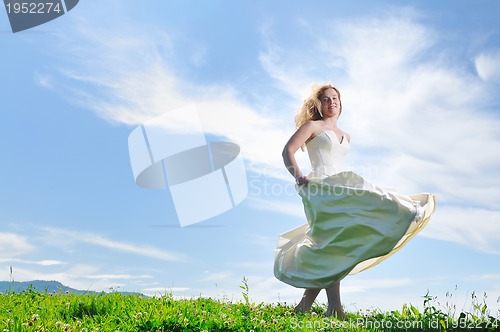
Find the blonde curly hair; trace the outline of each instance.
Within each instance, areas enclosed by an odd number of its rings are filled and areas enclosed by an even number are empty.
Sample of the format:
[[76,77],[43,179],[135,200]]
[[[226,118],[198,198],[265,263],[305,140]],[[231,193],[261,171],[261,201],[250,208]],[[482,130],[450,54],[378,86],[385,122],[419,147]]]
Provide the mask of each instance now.
[[335,90],[338,96],[340,104],[340,114],[342,111],[342,104],[340,98],[340,94],[339,90],[330,84],[318,85],[320,84],[312,84],[312,90],[308,98],[304,102],[297,112],[295,116],[295,122],[296,128],[298,128],[305,123],[309,121],[314,121],[323,118],[321,111],[321,102],[319,98],[324,91],[328,89],[332,89]]

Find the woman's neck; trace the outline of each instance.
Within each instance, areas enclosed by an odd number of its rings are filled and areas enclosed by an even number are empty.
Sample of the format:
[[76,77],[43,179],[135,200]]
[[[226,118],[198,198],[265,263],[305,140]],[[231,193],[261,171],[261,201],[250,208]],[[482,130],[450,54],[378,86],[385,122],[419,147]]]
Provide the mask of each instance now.
[[322,120],[325,124],[327,126],[330,128],[335,129],[337,128],[337,117],[330,117],[328,118],[323,118]]

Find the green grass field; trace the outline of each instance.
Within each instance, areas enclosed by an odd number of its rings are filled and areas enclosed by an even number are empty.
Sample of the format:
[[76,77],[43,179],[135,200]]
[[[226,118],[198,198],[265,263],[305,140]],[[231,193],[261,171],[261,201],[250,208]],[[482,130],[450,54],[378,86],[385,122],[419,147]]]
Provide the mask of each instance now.
[[31,288],[20,293],[0,294],[0,332],[25,331],[192,331],[357,331],[500,331],[500,321],[497,313],[490,313],[484,301],[480,301],[472,293],[472,304],[470,310],[458,313],[453,312],[453,308],[441,309],[433,297],[427,295],[423,297],[424,306],[423,313],[411,305],[405,305],[400,310],[388,312],[377,311],[363,312],[348,312],[346,321],[324,317],[325,308],[319,305],[314,306],[311,313],[295,315],[292,305],[274,304],[257,304],[249,302],[247,281],[243,278],[242,293],[244,302],[232,302],[203,298],[177,300],[170,294],[154,298],[134,295],[124,295],[117,292],[80,295],[61,293],[50,293],[37,291]]

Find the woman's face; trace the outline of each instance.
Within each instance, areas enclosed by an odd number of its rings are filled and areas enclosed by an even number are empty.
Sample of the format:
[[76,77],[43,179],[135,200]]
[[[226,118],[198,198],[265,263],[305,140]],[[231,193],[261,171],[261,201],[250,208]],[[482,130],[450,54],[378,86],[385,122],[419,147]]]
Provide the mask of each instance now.
[[341,103],[337,93],[334,89],[329,88],[322,92],[319,97],[321,104],[321,108],[323,117],[329,117],[336,116],[340,115],[341,109]]

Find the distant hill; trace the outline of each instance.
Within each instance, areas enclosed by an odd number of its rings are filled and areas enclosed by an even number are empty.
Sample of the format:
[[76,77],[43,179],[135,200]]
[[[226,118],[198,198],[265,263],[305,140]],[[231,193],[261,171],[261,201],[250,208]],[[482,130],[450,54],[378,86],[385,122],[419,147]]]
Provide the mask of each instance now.
[[34,290],[38,292],[57,293],[67,293],[65,292],[76,294],[78,295],[86,293],[94,293],[92,292],[78,290],[68,287],[57,281],[50,281],[36,280],[34,281],[22,282],[12,281],[14,282],[4,281],[0,281],[0,292],[6,293],[7,292],[14,292],[18,293],[28,289],[31,286]]
[[[26,290],[31,286],[34,291],[42,293],[69,293],[78,295],[87,294],[92,294],[101,293],[96,291],[84,290],[79,290],[66,286],[61,283],[57,281],[50,281],[37,280],[33,281],[23,282],[12,281],[14,282],[4,281],[0,281],[0,292],[5,293],[12,292],[19,293]],[[125,295],[144,296],[143,294],[136,292],[119,292],[120,294]]]

